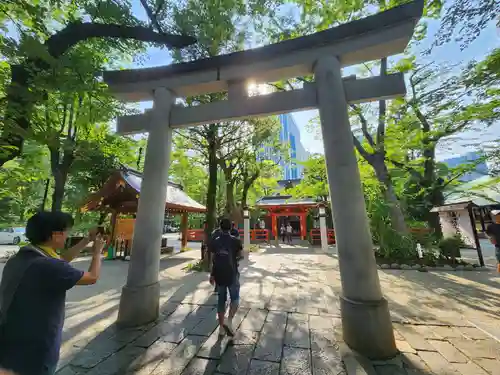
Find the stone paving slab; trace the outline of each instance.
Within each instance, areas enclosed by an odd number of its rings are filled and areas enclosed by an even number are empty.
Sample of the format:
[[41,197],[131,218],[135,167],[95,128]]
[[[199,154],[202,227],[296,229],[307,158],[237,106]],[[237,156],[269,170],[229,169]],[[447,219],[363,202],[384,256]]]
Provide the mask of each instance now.
[[236,345],[234,346],[229,346],[226,351],[223,355],[219,364],[217,368],[217,372],[225,374],[238,375],[245,375],[249,366],[254,348],[254,345]]
[[287,346],[292,347],[310,349],[310,343],[309,322],[308,315],[304,314],[294,313],[290,313],[288,317],[286,329],[286,333],[284,343]]
[[290,347],[283,347],[283,358],[280,370],[280,374],[285,375],[295,375],[297,374],[308,375],[312,374],[311,361],[311,354],[310,350],[306,349]]
[[285,336],[287,317],[288,313],[284,312],[270,311],[267,317],[261,332],[259,340],[256,346],[253,358],[263,360],[278,362],[281,360],[283,344]]
[[477,358],[473,361],[488,373],[494,375],[500,375],[500,370],[499,363],[498,359],[491,359]]
[[345,370],[338,348],[329,348],[320,351],[316,350],[311,352],[311,357],[312,371],[313,375],[334,375],[345,374]]
[[260,333],[258,332],[253,331],[249,330],[243,330],[239,329],[236,333],[232,341],[232,345],[255,345],[259,339]]
[[259,309],[251,309],[248,313],[245,319],[241,324],[240,329],[253,331],[260,332],[264,325],[268,312],[267,310]]
[[500,375],[500,343],[492,339],[481,331],[475,328],[457,326],[453,327],[436,326],[394,325],[403,338],[410,338],[409,340],[397,341],[398,348],[401,352],[401,368],[395,373],[394,364],[375,364],[377,374],[424,374],[483,375]]
[[[224,353],[229,343],[229,339],[226,337],[220,337],[218,333],[218,329],[215,329],[200,349],[197,355],[199,357],[211,359],[220,359]],[[247,309],[239,309],[233,319],[233,329],[237,329],[242,323],[246,319],[249,312]]]
[[90,369],[96,366],[107,358],[116,353],[126,345],[120,342],[117,342],[105,339],[100,340],[98,339],[92,342],[86,347],[80,350],[73,361],[71,361],[71,364],[77,367],[85,368],[86,369]]
[[203,358],[194,358],[189,364],[182,373],[182,375],[208,375],[214,373],[217,366],[217,361]]
[[110,375],[121,374],[127,371],[128,367],[133,363],[135,359],[144,353],[146,349],[134,346],[128,346],[123,349],[115,353],[99,364],[91,369],[87,374],[90,375]]
[[172,375],[181,374],[185,368],[194,357],[203,343],[206,339],[206,337],[198,336],[187,336],[170,354],[168,357],[161,361],[152,373],[154,375]]
[[160,308],[160,314],[166,317],[170,316],[179,306],[179,303],[173,302],[169,302],[165,304]]
[[228,345],[229,341],[226,337],[220,337],[217,330],[215,330],[203,345],[197,355],[202,358],[218,360],[222,357]]
[[256,360],[257,359],[252,359],[249,366],[248,375],[278,375],[280,366],[278,363]]
[[152,373],[154,369],[158,366],[161,361],[169,356],[177,346],[176,344],[158,340],[151,345],[144,353],[136,358],[130,365],[127,372],[129,374],[148,374]]

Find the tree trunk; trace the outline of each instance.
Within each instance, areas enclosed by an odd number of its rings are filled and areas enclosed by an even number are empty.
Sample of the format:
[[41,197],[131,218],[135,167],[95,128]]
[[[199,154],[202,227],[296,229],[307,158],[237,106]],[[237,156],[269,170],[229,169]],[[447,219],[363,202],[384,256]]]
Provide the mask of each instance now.
[[4,125],[0,142],[0,148],[5,145],[11,147],[6,147],[0,154],[0,166],[7,162],[21,155],[24,138],[22,132],[28,129],[30,125],[30,120],[35,100],[36,101],[34,93],[29,90],[33,76],[30,72],[30,63],[29,61],[24,65],[11,66],[11,82],[7,89],[6,102],[6,106],[4,116]]
[[421,182],[422,187],[428,191],[427,197],[427,201],[429,204],[427,216],[427,221],[430,228],[432,228],[435,234],[438,238],[442,238],[442,231],[438,214],[429,211],[434,207],[443,205],[445,201],[441,179],[437,178],[436,173],[435,148],[435,144],[428,140],[430,130],[424,129],[424,148],[423,152],[424,160],[424,165],[423,178]]
[[211,124],[210,127],[210,131],[208,155],[208,183],[206,205],[207,210],[206,213],[205,240],[201,249],[204,251],[202,262],[203,260],[203,268],[210,271],[211,265],[210,253],[208,251],[208,243],[215,226],[216,220],[216,210],[217,178],[218,166],[216,153],[217,151],[215,142],[216,130],[216,125]]
[[234,192],[235,188],[235,183],[233,182],[226,182],[226,199],[225,210],[224,212],[227,217],[231,218],[236,208],[236,205]]
[[74,160],[73,151],[65,151],[61,163],[60,160],[60,154],[58,149],[56,148],[49,147],[50,155],[51,169],[54,179],[54,190],[52,196],[52,212],[61,211],[63,203],[65,191],[65,186],[72,161]]
[[405,221],[404,215],[401,208],[401,205],[391,185],[390,187],[386,187],[384,193],[389,206],[392,224],[394,229],[399,232],[404,234],[408,233],[408,228]]
[[54,172],[53,170],[54,178],[54,188],[52,196],[52,210],[53,212],[62,210],[63,200],[64,200],[65,186],[67,175],[59,168]]
[[259,176],[261,172],[257,171],[259,172],[256,172],[250,177],[244,180],[243,185],[241,202],[241,206],[242,208],[246,206],[247,206],[248,193],[253,184]]
[[44,194],[42,199],[41,208],[40,206],[40,211],[44,211],[45,209],[47,199],[48,195],[48,192],[50,184],[50,180],[49,177],[46,181],[45,185]]
[[437,186],[432,189],[428,198],[431,205],[428,211],[427,216],[427,221],[429,226],[433,231],[437,238],[442,238],[442,230],[438,213],[430,212],[433,207],[440,206],[444,205],[445,201],[443,191],[441,186]]
[[226,164],[226,160],[219,159],[219,163],[224,174],[226,202],[224,208],[224,216],[231,218],[236,206],[235,197],[235,181],[233,175],[234,168],[232,165],[228,166]]
[[370,163],[374,169],[376,176],[384,191],[384,195],[388,204],[391,218],[391,222],[394,230],[404,234],[408,233],[408,228],[405,221],[404,215],[402,211],[401,205],[395,193],[386,164],[382,158],[374,157]]
[[251,186],[251,184],[244,184],[242,191],[241,202],[241,207],[243,208],[247,206],[248,193]]
[[208,155],[208,181],[207,196],[206,203],[207,201],[206,223],[205,233],[207,240],[210,236],[210,235],[214,229],[216,220],[216,211],[217,177],[218,167],[216,151],[217,152],[215,141],[216,139],[217,126],[211,123],[209,130],[207,139],[209,144]]

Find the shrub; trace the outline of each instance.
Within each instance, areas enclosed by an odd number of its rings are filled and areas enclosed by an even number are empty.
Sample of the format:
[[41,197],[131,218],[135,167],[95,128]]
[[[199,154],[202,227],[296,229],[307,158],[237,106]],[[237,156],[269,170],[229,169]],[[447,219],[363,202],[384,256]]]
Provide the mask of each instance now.
[[380,257],[396,261],[402,261],[413,260],[417,258],[416,247],[416,242],[411,235],[406,235],[398,232],[392,228],[389,216],[388,208],[385,202],[379,201],[371,204],[370,220],[372,236],[374,243],[379,246],[378,253]]
[[259,246],[257,245],[250,245],[249,252],[258,252],[259,250]]
[[432,230],[429,229],[427,223],[423,222],[415,221],[410,221],[408,224],[409,229],[412,237],[416,243],[420,243],[423,248],[429,248],[436,245],[438,241],[435,234]]
[[461,258],[460,248],[464,246],[462,239],[458,235],[452,237],[444,238],[439,241],[438,246],[441,256],[447,259],[454,258]]
[[202,272],[207,271],[205,264],[206,263],[201,260],[196,261],[198,262],[192,263],[188,263],[183,269],[184,271],[189,272]]
[[437,265],[437,254],[431,249],[426,249],[428,250],[424,251],[422,262],[424,265],[428,266],[433,267]]
[[413,260],[417,258],[416,248],[416,244],[412,237],[400,234],[388,226],[380,233],[379,231],[379,254],[384,258],[403,261],[408,260]]

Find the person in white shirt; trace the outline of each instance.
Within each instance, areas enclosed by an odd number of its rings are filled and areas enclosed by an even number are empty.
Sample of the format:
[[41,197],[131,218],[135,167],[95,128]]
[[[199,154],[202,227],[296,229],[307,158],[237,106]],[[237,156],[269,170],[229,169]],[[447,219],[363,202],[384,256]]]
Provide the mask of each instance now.
[[260,220],[260,229],[264,230],[265,228],[265,222],[264,220]]
[[288,223],[286,227],[287,240],[290,245],[292,242],[292,235],[293,229],[290,223]]

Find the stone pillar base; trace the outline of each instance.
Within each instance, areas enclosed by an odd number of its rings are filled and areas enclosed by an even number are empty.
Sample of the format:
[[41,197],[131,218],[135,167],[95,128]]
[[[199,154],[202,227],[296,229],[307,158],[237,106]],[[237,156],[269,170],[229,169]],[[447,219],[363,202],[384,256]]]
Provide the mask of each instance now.
[[159,315],[159,308],[160,286],[158,282],[146,286],[136,287],[124,286],[122,289],[117,324],[123,327],[132,327],[144,325],[157,319]]
[[344,340],[349,347],[367,358],[375,360],[384,360],[392,358],[398,354],[387,301],[384,297],[378,301],[357,301],[341,296],[340,303],[342,322]]

